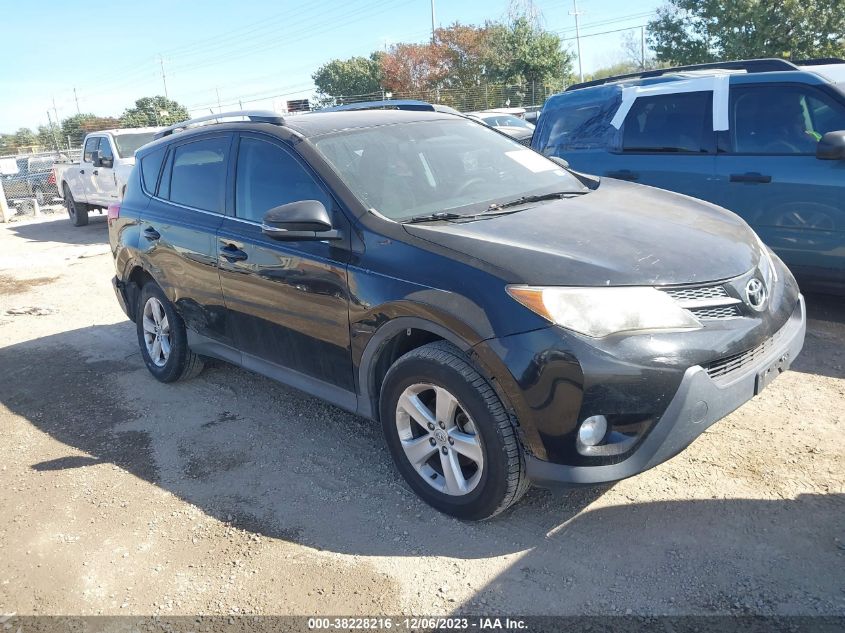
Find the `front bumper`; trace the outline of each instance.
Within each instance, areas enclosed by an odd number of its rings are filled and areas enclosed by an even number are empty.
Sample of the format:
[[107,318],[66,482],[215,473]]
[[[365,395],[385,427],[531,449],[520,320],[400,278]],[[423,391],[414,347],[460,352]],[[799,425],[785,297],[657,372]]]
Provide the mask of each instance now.
[[799,297],[798,305],[789,320],[772,338],[774,343],[747,365],[725,377],[714,381],[702,366],[694,366],[687,369],[675,394],[665,411],[645,438],[630,456],[623,461],[614,464],[590,466],[573,466],[551,463],[527,454],[527,475],[536,482],[575,485],[585,485],[616,481],[632,476],[657,465],[678,454],[710,426],[736,409],[756,395],[778,373],[785,370],[802,349],[806,330],[806,309],[803,297]]

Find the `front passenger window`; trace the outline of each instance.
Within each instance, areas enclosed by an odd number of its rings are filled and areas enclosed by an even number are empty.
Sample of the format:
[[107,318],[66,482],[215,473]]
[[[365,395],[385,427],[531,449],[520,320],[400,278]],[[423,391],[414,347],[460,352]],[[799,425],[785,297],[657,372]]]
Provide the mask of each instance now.
[[261,222],[265,213],[274,207],[301,200],[319,200],[331,212],[332,205],[329,197],[322,188],[297,160],[288,152],[274,144],[248,137],[243,137],[240,142],[237,166],[236,185],[236,215],[241,218],[257,222]]

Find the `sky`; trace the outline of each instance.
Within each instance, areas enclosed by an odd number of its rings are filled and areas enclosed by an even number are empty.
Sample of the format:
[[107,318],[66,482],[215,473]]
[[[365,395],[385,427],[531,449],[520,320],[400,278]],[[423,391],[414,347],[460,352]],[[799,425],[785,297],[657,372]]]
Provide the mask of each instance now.
[[[117,117],[139,97],[164,94],[163,67],[168,96],[187,106],[192,115],[240,108],[280,108],[287,99],[308,98],[313,92],[312,72],[328,60],[366,54],[397,42],[423,42],[431,37],[431,0],[238,0],[111,2],[90,4],[71,0],[49,3],[0,0],[7,45],[5,63],[0,64],[0,133],[48,123],[49,116],[61,120],[79,111]],[[623,29],[638,29],[650,19],[661,0],[577,0],[581,19],[582,69],[586,72],[622,60]],[[474,24],[506,18],[508,0],[434,0],[436,25],[446,26],[455,22]],[[569,49],[575,52],[573,0],[534,0],[544,27],[559,34]]]

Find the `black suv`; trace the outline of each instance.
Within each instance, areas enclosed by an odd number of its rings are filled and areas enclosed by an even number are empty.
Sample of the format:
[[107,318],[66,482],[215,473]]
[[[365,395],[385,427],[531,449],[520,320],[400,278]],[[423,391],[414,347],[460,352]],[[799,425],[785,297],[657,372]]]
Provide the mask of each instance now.
[[801,351],[805,330],[805,306],[793,277],[740,218],[714,205],[648,187],[575,173],[497,132],[466,119],[438,112],[354,111],[291,116],[251,112],[196,119],[162,131],[159,139],[141,149],[123,201],[109,209],[110,240],[116,266],[115,291],[124,310],[136,324],[141,353],[152,375],[165,383],[198,374],[206,357],[217,357],[281,381],[380,423],[399,471],[423,499],[441,511],[469,520],[490,517],[517,501],[532,481],[583,484],[612,481],[639,473],[677,454],[709,426],[761,391]]

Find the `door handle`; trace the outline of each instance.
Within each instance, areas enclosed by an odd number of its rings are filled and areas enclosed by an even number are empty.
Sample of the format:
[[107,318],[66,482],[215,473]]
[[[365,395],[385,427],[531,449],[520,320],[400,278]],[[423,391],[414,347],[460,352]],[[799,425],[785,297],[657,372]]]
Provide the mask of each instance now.
[[225,259],[231,263],[246,260],[248,257],[247,253],[240,249],[235,245],[230,243],[221,249],[221,254]]
[[80,174],[84,174],[85,172],[85,170],[84,169],[80,169],[79,172]]
[[766,175],[756,172],[750,172],[742,174],[730,174],[730,182],[759,183],[767,184],[772,182],[772,178],[770,175]]
[[624,169],[626,170],[610,171],[605,173],[607,177],[621,180],[630,181],[635,181],[639,179],[639,174],[630,170]]
[[99,171],[98,170],[94,170],[93,173],[93,175],[98,175],[99,173]]
[[143,231],[143,235],[147,240],[152,241],[158,240],[161,236],[159,232],[157,232],[153,227],[149,227]]

